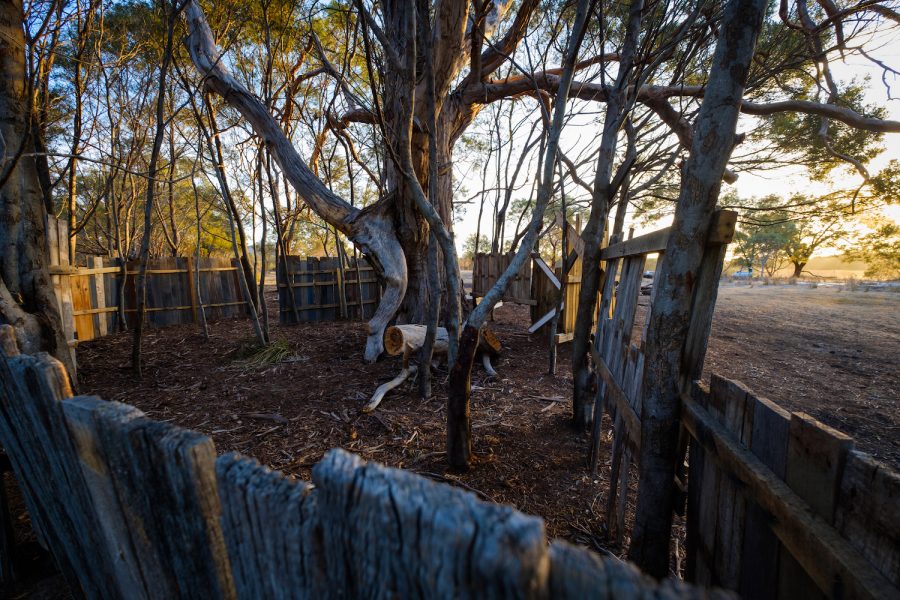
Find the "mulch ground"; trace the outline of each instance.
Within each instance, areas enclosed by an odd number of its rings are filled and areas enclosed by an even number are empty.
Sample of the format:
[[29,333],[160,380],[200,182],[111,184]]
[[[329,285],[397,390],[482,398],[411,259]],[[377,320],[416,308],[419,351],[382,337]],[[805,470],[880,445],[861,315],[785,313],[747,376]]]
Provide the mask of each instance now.
[[238,451],[291,476],[309,480],[312,467],[329,448],[340,447],[386,465],[402,468],[473,491],[485,500],[504,503],[545,518],[548,534],[616,553],[621,549],[607,539],[603,511],[608,469],[592,478],[586,467],[588,439],[570,427],[572,384],[568,345],[560,346],[557,376],[547,374],[547,343],[527,335],[528,307],[506,305],[497,311],[492,326],[504,344],[502,356],[493,363],[500,376],[490,378],[479,364],[474,369],[472,404],[475,468],[464,474],[450,474],[445,466],[446,364],[435,370],[434,396],[421,400],[415,381],[389,392],[375,413],[360,413],[377,386],[393,378],[400,370],[399,359],[386,359],[371,365],[362,362],[366,330],[364,323],[331,322],[284,326],[272,323],[270,338],[288,343],[292,356],[277,364],[255,366],[245,363],[246,348],[253,344],[247,321],[224,321],[211,325],[209,341],[193,325],[148,331],[144,343],[144,377],[135,382],[129,367],[131,336],[122,333],[79,345],[80,391],[135,405],[152,418],[197,430],[212,437],[219,452]]

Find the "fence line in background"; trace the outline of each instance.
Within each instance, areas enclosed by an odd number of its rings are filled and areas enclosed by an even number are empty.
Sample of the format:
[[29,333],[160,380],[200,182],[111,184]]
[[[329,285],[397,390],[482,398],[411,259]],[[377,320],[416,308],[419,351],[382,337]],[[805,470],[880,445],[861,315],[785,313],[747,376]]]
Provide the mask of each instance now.
[[[121,260],[101,257],[90,257],[90,266],[69,265],[69,241],[67,224],[51,216],[49,220],[48,237],[50,253],[50,275],[59,304],[64,330],[70,346],[112,333],[120,327],[119,315],[124,313],[126,323],[131,326],[136,307],[135,281],[140,265],[138,260],[127,261],[123,267]],[[205,311],[206,317],[212,320],[246,315],[245,305],[238,279],[238,262],[233,259],[212,257],[198,259],[190,257],[158,257],[147,262],[146,321],[152,327],[194,323],[199,323],[199,310]],[[199,272],[199,290],[195,280],[195,272]]]
[[[381,289],[372,267],[363,259],[351,258],[345,266],[339,258],[302,257],[290,255],[279,261],[276,273],[278,288],[280,321],[285,324],[335,320],[368,320],[373,316],[381,297]],[[288,270],[285,274],[284,263]]]
[[[246,315],[237,276],[238,262],[232,259],[216,258],[169,257],[153,259],[148,262],[146,320],[151,327],[159,327],[182,324],[199,323],[199,310],[204,310],[207,318],[212,320]],[[61,305],[70,306],[71,310],[63,309],[64,322],[71,322],[71,339],[85,341],[112,333],[119,328],[119,298],[123,299],[126,323],[131,326],[130,317],[136,313],[135,279],[139,269],[139,261],[130,261],[126,263],[124,284],[119,260],[93,257],[93,267],[51,266],[50,270]],[[193,277],[196,270],[200,276],[199,291]]]

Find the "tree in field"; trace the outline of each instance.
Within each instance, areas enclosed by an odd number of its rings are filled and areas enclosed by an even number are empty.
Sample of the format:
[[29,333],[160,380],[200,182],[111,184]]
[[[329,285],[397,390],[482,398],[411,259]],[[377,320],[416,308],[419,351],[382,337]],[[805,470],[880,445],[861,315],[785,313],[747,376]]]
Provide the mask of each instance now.
[[844,256],[845,260],[861,260],[867,262],[866,277],[885,279],[900,279],[900,224],[884,220],[876,220],[873,224],[873,231],[858,238],[846,252]]
[[831,246],[846,239],[851,232],[849,215],[839,212],[826,213],[822,216],[815,216],[796,220],[793,232],[784,248],[788,260],[794,269],[792,277],[799,278],[811,258],[816,251],[824,247]]
[[476,252],[486,252],[490,250],[491,244],[490,240],[484,235],[478,236],[474,233],[467,237],[463,245],[462,253],[460,256],[461,263],[468,264],[470,269],[473,264]]
[[[788,212],[778,209],[783,202],[778,196],[770,195],[746,204],[753,210],[746,210],[742,217],[734,238],[734,251],[744,267],[759,268],[759,272],[772,277],[785,263],[788,259],[785,248],[796,232],[796,227]],[[724,204],[738,201],[735,195],[721,199]]]

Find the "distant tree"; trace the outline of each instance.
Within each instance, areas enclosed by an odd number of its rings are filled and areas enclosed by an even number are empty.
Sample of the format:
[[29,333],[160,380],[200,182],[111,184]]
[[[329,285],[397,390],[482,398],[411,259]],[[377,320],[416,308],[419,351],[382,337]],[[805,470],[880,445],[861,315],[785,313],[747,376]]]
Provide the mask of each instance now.
[[461,258],[463,262],[471,266],[473,263],[476,252],[489,252],[491,247],[491,243],[487,236],[482,235],[477,238],[475,233],[468,235],[463,245],[462,254]]
[[900,278],[900,225],[893,222],[878,221],[872,232],[859,238],[853,246],[844,255],[845,260],[864,260],[867,264],[866,277],[889,279],[895,279]]
[[751,267],[759,266],[760,272],[772,277],[788,260],[786,248],[797,232],[797,227],[785,210],[778,208],[785,202],[776,195],[770,195],[750,202],[755,205],[742,216],[741,225],[735,236],[735,247],[742,266]]
[[848,237],[851,232],[852,220],[846,212],[837,209],[833,212],[827,212],[794,220],[794,231],[784,248],[789,262],[794,266],[792,277],[800,277],[805,267],[815,252],[821,248],[831,246]]

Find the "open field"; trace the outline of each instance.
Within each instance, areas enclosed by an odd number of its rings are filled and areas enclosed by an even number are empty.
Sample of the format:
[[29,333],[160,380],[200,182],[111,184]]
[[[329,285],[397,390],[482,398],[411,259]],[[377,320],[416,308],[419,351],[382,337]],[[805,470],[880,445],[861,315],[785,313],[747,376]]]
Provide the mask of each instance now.
[[[478,367],[473,376],[473,415],[477,467],[466,475],[451,475],[444,471],[445,394],[439,389],[434,398],[421,402],[413,386],[405,385],[390,393],[374,415],[357,412],[378,385],[393,377],[400,368],[395,358],[367,366],[360,361],[366,328],[363,323],[325,323],[272,328],[272,338],[286,341],[292,355],[286,362],[253,366],[240,359],[252,333],[246,320],[214,323],[209,342],[191,325],[149,331],[145,343],[145,378],[135,383],[128,368],[130,335],[118,334],[80,345],[81,392],[134,404],[154,418],[196,429],[213,437],[219,451],[238,450],[287,473],[309,479],[311,467],[329,447],[341,446],[368,459],[405,468],[470,489],[487,499],[513,504],[523,511],[544,517],[550,534],[617,553],[619,549],[607,543],[603,514],[609,467],[593,479],[585,468],[587,439],[569,428],[571,377],[568,345],[561,348],[559,374],[546,375],[546,342],[527,335],[527,307],[507,305],[498,310],[494,327],[505,346],[503,356],[495,365],[501,376],[492,380]],[[856,438],[858,446],[900,469],[900,375],[896,366],[900,339],[900,293],[848,292],[828,288],[808,289],[798,286],[749,286],[724,283],[721,288],[706,369],[741,381],[790,410],[802,410]]]
[[722,284],[709,344],[705,370],[743,381],[752,389],[790,410],[807,412],[819,420],[855,438],[858,446],[900,470],[900,292],[846,292],[840,287],[769,286],[738,284]]

